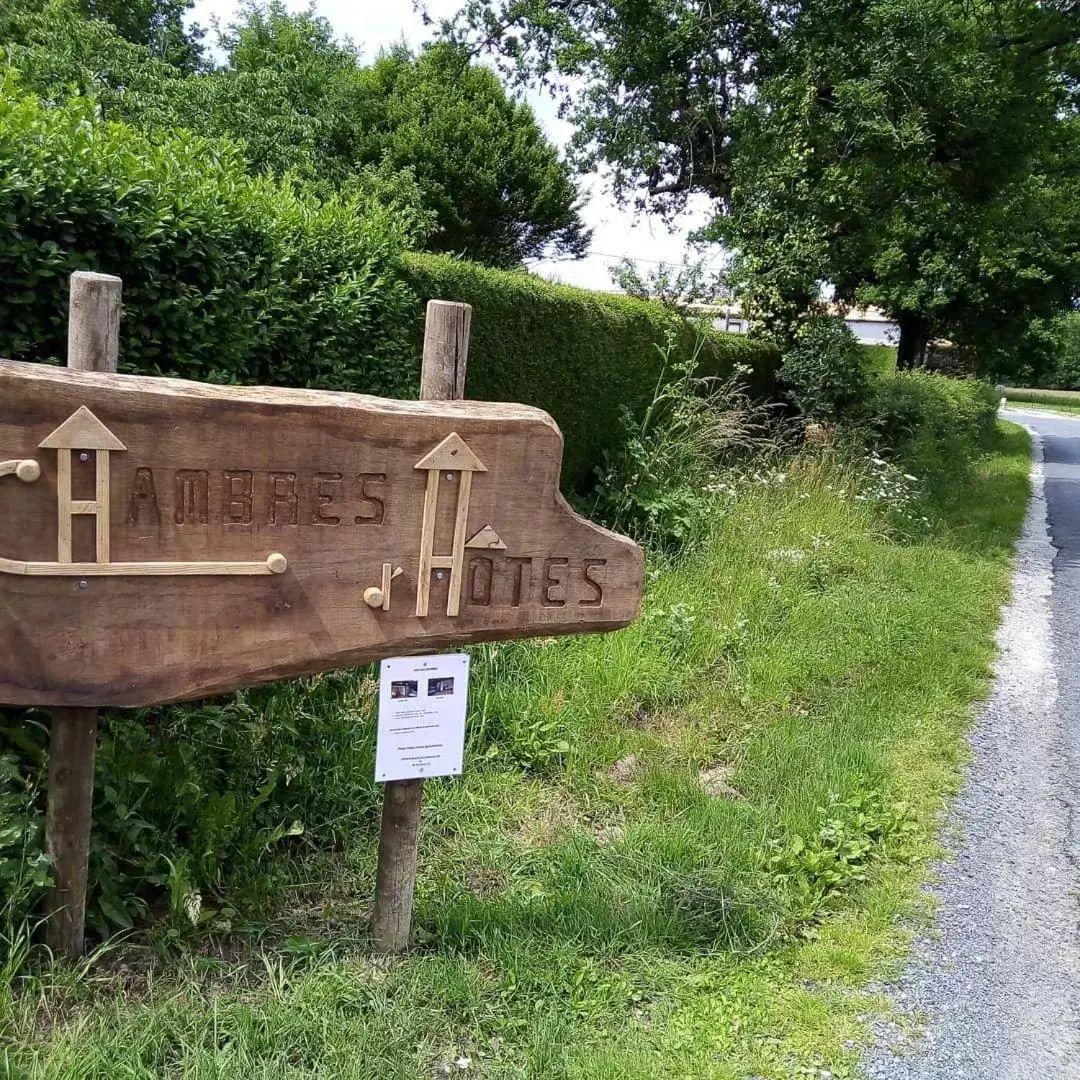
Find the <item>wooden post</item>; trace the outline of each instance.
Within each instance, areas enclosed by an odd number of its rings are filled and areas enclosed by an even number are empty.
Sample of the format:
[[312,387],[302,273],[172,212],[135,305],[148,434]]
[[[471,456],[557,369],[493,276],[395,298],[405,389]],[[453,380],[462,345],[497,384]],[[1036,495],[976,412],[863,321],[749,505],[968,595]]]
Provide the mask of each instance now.
[[[52,708],[45,844],[52,861],[54,884],[48,899],[47,943],[54,953],[74,958],[83,953],[88,855],[89,851],[98,714],[94,708]],[[75,370],[116,372],[117,366],[122,281],[119,277],[78,271],[71,276],[68,351],[68,367]]]
[[[413,779],[385,783],[380,834],[373,925],[374,948],[379,954],[397,954],[406,950],[409,944],[424,780]],[[421,400],[458,400],[464,397],[471,309],[467,304],[432,300],[427,306],[420,395]]]
[[468,304],[433,300],[427,305],[420,392],[420,400],[460,400],[464,398],[468,348],[472,309]]

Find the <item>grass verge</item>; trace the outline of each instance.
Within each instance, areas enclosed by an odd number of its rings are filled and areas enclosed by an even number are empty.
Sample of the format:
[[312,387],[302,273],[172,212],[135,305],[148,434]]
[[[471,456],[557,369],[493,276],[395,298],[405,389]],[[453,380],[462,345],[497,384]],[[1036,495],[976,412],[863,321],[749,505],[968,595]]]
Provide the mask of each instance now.
[[881,377],[894,375],[896,371],[896,346],[884,344],[863,344],[861,348],[866,361],[868,372]]
[[677,566],[652,571],[645,617],[618,635],[478,648],[466,776],[427,785],[415,953],[398,963],[372,961],[362,927],[374,866],[374,828],[361,819],[343,853],[311,856],[294,874],[291,903],[258,949],[212,939],[164,952],[127,946],[87,969],[26,975],[0,1009],[0,1077],[401,1078],[464,1076],[561,1080],[854,1076],[873,1003],[861,987],[887,971],[903,950],[896,920],[913,912],[941,801],[956,788],[973,704],[985,694],[995,627],[1027,494],[1028,443],[1023,430],[1000,424],[995,451],[905,509],[899,531],[886,523],[897,507],[873,469],[806,457],[719,494],[710,540]]
[[1005,397],[1008,405],[1036,405],[1058,411],[1073,413],[1080,412],[1080,391],[1015,388],[1006,388]]
[[1007,402],[1006,407],[1027,410],[1066,415],[1075,415],[1080,413],[1080,405],[1060,404]]

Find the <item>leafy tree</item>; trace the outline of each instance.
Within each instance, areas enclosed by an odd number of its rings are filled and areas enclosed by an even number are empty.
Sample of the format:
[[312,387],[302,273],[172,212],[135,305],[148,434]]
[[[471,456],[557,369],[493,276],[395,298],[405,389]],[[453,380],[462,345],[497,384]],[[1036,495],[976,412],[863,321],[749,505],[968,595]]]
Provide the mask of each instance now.
[[54,101],[69,95],[95,97],[105,114],[119,118],[145,119],[144,107],[153,105],[183,83],[181,70],[154,55],[150,49],[126,40],[109,21],[85,17],[76,0],[47,0],[46,4],[16,3],[0,13],[0,58],[19,72],[20,85]]
[[201,41],[204,33],[197,25],[187,30],[184,25],[185,14],[193,7],[193,0],[79,0],[79,6],[87,17],[107,21],[115,27],[120,35],[130,42],[144,46],[155,56],[188,71],[197,69],[203,62]]
[[705,259],[685,256],[680,265],[661,262],[645,272],[630,258],[625,257],[609,270],[612,282],[622,291],[633,297],[644,300],[656,300],[668,307],[680,308],[688,304],[714,301],[718,296],[726,295],[724,275],[707,269]]
[[512,268],[524,260],[551,253],[582,255],[590,238],[580,219],[577,190],[568,167],[542,133],[529,106],[511,100],[492,71],[470,64],[461,49],[445,44],[431,47],[416,56],[398,47],[361,72],[359,106],[355,118],[357,160],[369,163],[384,160],[396,167],[412,170],[439,222],[440,231],[429,243],[432,249],[459,254],[493,266]]
[[753,106],[740,116],[741,151],[733,169],[733,194],[713,231],[740,249],[735,275],[760,307],[783,323],[785,300],[815,291],[818,280],[830,280],[841,300],[881,305],[900,323],[899,365],[912,366],[937,334],[950,336],[975,353],[982,364],[995,369],[1019,358],[1018,346],[1032,316],[1062,309],[1080,285],[1077,262],[1080,233],[1080,144],[1075,119],[1063,113],[1063,92],[1046,55],[1022,58],[990,41],[980,23],[939,0],[887,0],[867,5],[862,21],[845,14],[851,40],[839,40],[831,20],[809,20],[785,43],[783,73],[767,80]]
[[730,190],[728,172],[734,152],[732,120],[751,97],[768,63],[780,23],[792,9],[790,4],[763,5],[756,0],[540,0],[469,0],[456,22],[443,23],[443,36],[498,56],[507,75],[521,83],[545,83],[557,94],[576,129],[572,144],[576,163],[584,169],[610,165],[617,195],[649,200],[661,211],[678,210],[690,191],[704,191],[721,198]]
[[199,70],[205,63],[202,52],[203,31],[197,24],[185,29],[184,16],[193,5],[193,0],[48,0],[6,0],[0,11],[0,41],[6,46],[28,44],[32,39],[41,44],[43,30],[50,27],[61,57],[72,56],[71,42],[57,32],[62,25],[68,37],[89,35],[101,43],[115,37],[145,49],[147,56],[163,61],[183,72]]
[[1028,363],[1017,372],[1018,385],[1029,385],[1055,389],[1080,390],[1080,312],[1072,311],[1051,319],[1036,320],[1032,325],[1027,336],[1024,355]]
[[209,77],[190,81],[175,105],[183,120],[192,125],[212,126],[215,134],[242,139],[253,171],[280,174],[292,170],[339,185],[360,165],[355,156],[355,115],[359,97],[359,52],[350,40],[338,41],[329,22],[309,12],[290,14],[278,3],[248,2],[241,10],[238,20],[224,31],[219,42],[226,54],[226,63]]
[[240,142],[251,172],[293,176],[330,194],[381,178],[384,192],[407,191],[430,218],[427,247],[503,267],[519,266],[526,259],[550,253],[580,255],[589,240],[579,216],[577,190],[569,168],[543,134],[529,108],[511,99],[491,71],[471,64],[462,50],[443,44],[416,55],[399,48],[364,67],[354,43],[336,38],[329,23],[310,12],[291,14],[279,3],[249,2],[220,37],[226,63],[210,73],[187,75],[119,34],[110,23],[81,16],[74,0],[52,0],[5,35],[7,55],[28,83],[47,96],[71,89],[96,96],[108,116],[154,130],[186,128],[198,134]]
[[1034,314],[1060,308],[1078,289],[1078,154],[1074,94],[1080,7],[1072,0],[1039,4],[1032,0],[786,0],[766,6],[747,0],[659,0],[472,0],[459,22],[443,27],[447,37],[495,51],[517,79],[550,82],[576,125],[575,158],[580,167],[611,164],[618,193],[669,211],[678,210],[690,191],[704,191],[715,199],[716,219],[707,233],[738,252],[733,275],[765,324],[786,337],[829,280],[841,300],[879,303],[901,323],[901,362],[914,363],[931,336],[945,333],[985,355],[1014,345]]

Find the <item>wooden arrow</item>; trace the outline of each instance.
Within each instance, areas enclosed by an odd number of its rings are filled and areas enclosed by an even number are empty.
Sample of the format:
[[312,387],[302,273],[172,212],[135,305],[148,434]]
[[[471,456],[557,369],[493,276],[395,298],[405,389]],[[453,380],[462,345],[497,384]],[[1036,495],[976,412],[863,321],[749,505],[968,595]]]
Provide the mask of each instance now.
[[[436,569],[451,569],[446,614],[451,617],[459,615],[464,572],[464,554],[473,472],[487,472],[486,468],[457,433],[451,433],[417,463],[414,468],[428,472],[421,532],[416,612],[418,618],[428,615],[431,572]],[[448,480],[460,476],[451,555],[447,556],[432,555],[438,503],[440,471],[446,471]]]
[[466,542],[465,547],[471,549],[500,550],[506,550],[506,545],[491,525],[487,525]]
[[124,451],[126,447],[86,406],[82,406],[38,444],[39,448],[117,451]]

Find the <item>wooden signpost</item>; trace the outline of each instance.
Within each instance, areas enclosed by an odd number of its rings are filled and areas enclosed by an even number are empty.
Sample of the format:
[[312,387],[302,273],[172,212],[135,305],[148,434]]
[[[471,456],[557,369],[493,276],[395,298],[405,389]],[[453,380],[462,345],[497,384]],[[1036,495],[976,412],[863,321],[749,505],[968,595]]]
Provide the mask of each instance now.
[[[447,400],[463,392],[468,330],[466,305],[431,305],[420,403],[293,389],[224,387],[96,372],[115,368],[120,282],[100,274],[73,278],[70,370],[0,360],[0,702],[54,709],[48,828],[57,885],[50,939],[60,952],[80,952],[97,706],[146,706],[205,696],[272,680],[477,641],[616,629],[637,617],[644,559],[636,544],[577,517],[559,494],[562,437],[548,415],[527,406]],[[420,800],[419,781],[387,784],[375,924],[377,948],[397,952],[407,942]]]
[[[423,791],[422,778],[384,783],[372,932],[376,952],[394,955],[406,949],[410,937]],[[433,301],[428,304],[422,365],[420,396],[422,400],[459,400],[464,397],[471,312],[469,305]],[[487,526],[472,539],[478,550],[505,550],[505,545],[493,528]],[[425,496],[425,516],[438,497],[439,483],[438,470],[429,471]],[[430,582],[433,546],[427,541],[420,552],[420,577]],[[417,616],[427,615],[431,591],[417,592]],[[468,491],[462,485],[458,494],[469,510],[472,472],[468,471]],[[458,547],[458,519],[455,515],[453,551]]]
[[[52,861],[53,887],[47,901],[46,941],[54,953],[70,956],[82,955],[84,940],[86,888],[91,827],[98,716],[95,708],[53,708],[51,715],[49,768],[45,844]],[[76,272],[70,282],[68,365],[73,370],[113,372],[117,370],[122,281],[115,276]],[[70,491],[71,453],[63,455],[67,473],[67,515],[58,516],[58,549],[70,538],[71,516]],[[35,458],[26,458],[15,466],[16,478],[34,484],[40,479],[40,466]],[[104,532],[104,552],[108,559],[109,532],[98,525],[96,520],[95,545],[100,551]],[[101,501],[102,490],[95,484],[96,501]]]

